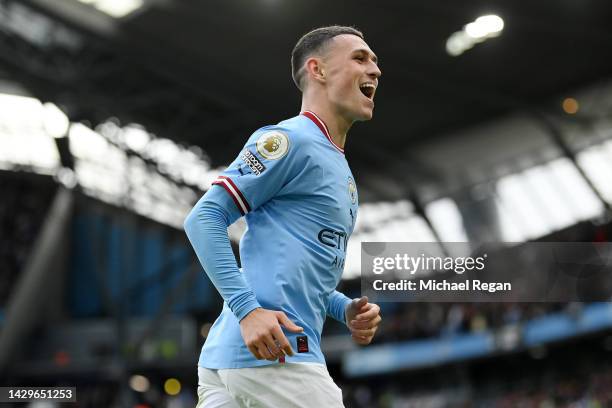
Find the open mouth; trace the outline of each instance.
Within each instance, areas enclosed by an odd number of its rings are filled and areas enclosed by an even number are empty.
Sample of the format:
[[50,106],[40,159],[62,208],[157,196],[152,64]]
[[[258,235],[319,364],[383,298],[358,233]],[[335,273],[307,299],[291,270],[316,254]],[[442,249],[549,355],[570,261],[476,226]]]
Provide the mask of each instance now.
[[365,96],[371,100],[373,96],[375,91],[375,85],[371,83],[364,83],[359,86],[360,90],[364,96]]

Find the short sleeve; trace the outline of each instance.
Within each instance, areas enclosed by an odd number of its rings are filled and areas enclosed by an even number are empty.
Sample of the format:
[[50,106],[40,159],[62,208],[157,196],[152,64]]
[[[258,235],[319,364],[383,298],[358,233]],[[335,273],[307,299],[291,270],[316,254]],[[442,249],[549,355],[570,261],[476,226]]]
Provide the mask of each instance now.
[[304,163],[298,137],[285,128],[277,126],[269,126],[260,129],[251,136],[237,157],[228,167],[213,183],[224,188],[231,197],[242,215],[254,210],[271,199],[298,174]]

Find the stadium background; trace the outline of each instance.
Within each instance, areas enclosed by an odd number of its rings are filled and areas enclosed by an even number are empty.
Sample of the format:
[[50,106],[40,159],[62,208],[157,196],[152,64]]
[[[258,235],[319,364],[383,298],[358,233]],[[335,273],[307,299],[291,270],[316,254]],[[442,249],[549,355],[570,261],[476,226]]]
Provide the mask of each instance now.
[[[357,25],[378,55],[383,72],[374,121],[356,125],[349,136],[346,155],[357,180],[361,203],[358,223],[350,244],[341,291],[359,296],[359,243],[363,241],[469,241],[474,248],[486,243],[545,241],[609,241],[612,192],[612,60],[610,52],[612,4],[605,1],[429,1],[407,2],[235,0],[201,2],[169,0],[0,0],[0,386],[77,386],[78,407],[194,407],[198,352],[220,307],[220,299],[204,275],[182,231],[182,219],[255,128],[297,114],[300,97],[290,78],[289,53],[299,36],[313,27],[335,23]],[[343,389],[346,407],[584,406],[601,407],[612,405],[612,306],[604,303],[381,303],[384,320],[373,345],[363,348],[353,345],[341,326],[329,321],[322,342],[331,374]],[[245,226],[239,223],[229,230],[235,244]],[[57,407],[55,403],[30,403],[30,407]],[[477,17],[496,14],[500,19]]]

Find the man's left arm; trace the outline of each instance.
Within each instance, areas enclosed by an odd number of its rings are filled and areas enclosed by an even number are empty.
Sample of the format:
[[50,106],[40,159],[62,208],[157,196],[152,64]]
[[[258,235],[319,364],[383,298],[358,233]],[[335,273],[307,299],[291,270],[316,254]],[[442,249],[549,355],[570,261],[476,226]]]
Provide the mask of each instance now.
[[328,305],[327,314],[337,320],[346,324],[350,331],[355,342],[362,345],[367,345],[371,342],[375,334],[382,319],[380,315],[380,308],[377,304],[369,303],[366,295],[352,300],[340,292],[334,290],[331,295]]

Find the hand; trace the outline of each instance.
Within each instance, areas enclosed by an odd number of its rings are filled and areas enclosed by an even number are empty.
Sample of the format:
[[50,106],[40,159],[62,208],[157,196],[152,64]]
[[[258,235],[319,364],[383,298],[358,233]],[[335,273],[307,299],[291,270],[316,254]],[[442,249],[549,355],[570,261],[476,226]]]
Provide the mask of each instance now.
[[352,333],[352,337],[357,344],[364,345],[370,344],[378,327],[378,326],[382,319],[380,315],[380,308],[377,304],[369,303],[367,296],[362,296],[364,297],[353,299],[346,309],[346,319],[347,325]]
[[294,353],[288,340],[284,334],[280,326],[282,325],[288,330],[295,333],[303,332],[303,328],[296,325],[288,318],[284,312],[269,310],[261,308],[257,308],[248,313],[240,322],[240,327],[242,338],[252,354],[259,360],[265,359],[273,362],[281,356],[286,355],[293,356]]

